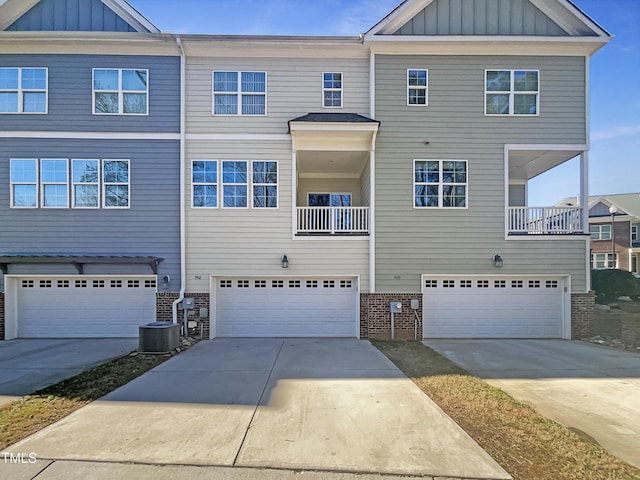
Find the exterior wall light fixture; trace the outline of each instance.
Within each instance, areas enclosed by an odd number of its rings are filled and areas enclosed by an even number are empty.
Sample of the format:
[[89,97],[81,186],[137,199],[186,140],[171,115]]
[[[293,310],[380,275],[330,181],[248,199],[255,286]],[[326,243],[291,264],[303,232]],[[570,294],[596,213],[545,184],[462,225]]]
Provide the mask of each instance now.
[[289,267],[289,261],[287,256],[288,255],[284,254],[281,260],[282,268],[286,268],[285,269]]
[[497,254],[495,254],[492,259],[495,268],[502,268],[503,266],[503,260],[501,256]]

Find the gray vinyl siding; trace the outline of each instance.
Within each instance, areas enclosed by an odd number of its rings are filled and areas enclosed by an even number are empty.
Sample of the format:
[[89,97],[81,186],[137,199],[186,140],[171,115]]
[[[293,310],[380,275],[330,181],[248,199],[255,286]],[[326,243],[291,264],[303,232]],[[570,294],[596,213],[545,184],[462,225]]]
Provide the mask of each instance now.
[[595,217],[610,216],[611,214],[609,211],[609,206],[605,205],[604,203],[600,202],[592,207],[589,211],[589,216],[591,217]]
[[[311,112],[326,112],[330,113],[345,112],[369,115],[369,94],[368,59],[234,58],[206,58],[194,57],[187,60],[187,134],[232,133],[286,134],[288,130],[288,121]],[[212,73],[214,71],[264,71],[267,75],[267,116],[212,116]],[[322,108],[322,72],[343,72],[343,108]]]
[[118,32],[133,32],[137,31],[99,0],[42,0],[6,29],[10,31],[95,31]]
[[367,162],[366,166],[362,174],[361,179],[361,205],[366,206],[370,206],[371,192],[371,183],[370,176],[371,172],[370,167],[371,163]]
[[[236,276],[241,275],[289,276],[301,275],[361,275],[361,290],[368,291],[368,237],[333,238],[326,236],[292,238],[292,172],[291,141],[246,141],[242,142],[226,141],[190,141],[187,150],[188,165],[186,177],[187,235],[187,292],[209,292],[209,276],[224,275]],[[277,160],[279,168],[278,209],[202,208],[192,208],[191,161],[200,159],[221,160]],[[287,270],[282,270],[280,260],[285,253],[291,261]]]
[[513,207],[520,206],[527,206],[526,189],[526,185],[509,185],[509,200],[508,204]]
[[[585,144],[585,87],[584,62],[583,58],[465,56],[461,57],[376,56],[376,118],[381,124],[376,153],[376,289],[381,292],[420,292],[420,274],[539,274],[572,275],[573,291],[585,291],[587,242],[581,237],[557,239],[505,240],[505,212],[504,144]],[[540,117],[498,118],[484,116],[484,68],[524,68],[539,69],[541,86]],[[413,159],[459,159],[468,161],[468,209],[413,209]],[[429,107],[406,107],[406,69],[423,66],[429,69]],[[491,265],[492,254],[501,254],[505,266],[498,271]]]
[[[180,284],[179,180],[179,141],[84,141],[80,140],[0,139],[0,254],[32,254],[125,255],[157,256],[165,259],[159,265],[158,278],[169,274],[172,280],[167,291],[178,291]],[[54,209],[48,208],[26,209],[10,208],[10,187],[9,178],[11,158],[47,158],[130,159],[130,209]],[[91,273],[123,273],[152,274],[151,269],[145,266],[125,267],[91,267]],[[75,269],[56,267],[38,267],[39,273],[78,273]],[[19,271],[10,268],[10,273]],[[35,271],[31,266],[28,271]]]
[[[0,114],[0,130],[80,131],[141,132],[179,132],[180,110],[180,57],[158,56],[59,55],[0,55],[0,67],[48,67],[48,114]],[[92,101],[92,68],[125,68],[148,69],[149,95],[148,102],[150,114],[145,116],[131,115],[94,115]]]
[[526,35],[567,36],[566,32],[537,8],[528,0],[435,0],[395,33],[399,35]]

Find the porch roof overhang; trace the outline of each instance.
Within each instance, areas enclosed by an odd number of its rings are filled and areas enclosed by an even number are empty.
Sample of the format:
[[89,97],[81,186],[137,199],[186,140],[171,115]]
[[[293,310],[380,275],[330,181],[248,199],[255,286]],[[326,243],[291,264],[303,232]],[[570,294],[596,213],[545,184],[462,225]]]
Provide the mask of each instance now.
[[367,152],[375,150],[375,140],[381,122],[354,113],[311,113],[289,121],[289,132],[292,136],[294,151],[300,150],[315,151],[352,151]]
[[584,153],[587,149],[586,145],[510,145],[506,146],[509,169],[509,181],[525,182],[574,158]]
[[66,255],[44,254],[32,254],[28,255],[0,255],[0,272],[7,274],[9,265],[14,264],[60,264],[73,265],[77,270],[79,274],[84,274],[84,265],[89,264],[116,265],[129,265],[133,264],[142,265],[148,265],[152,270],[154,274],[157,274],[159,264],[164,258],[152,256],[125,256],[103,255],[85,256],[87,255]]

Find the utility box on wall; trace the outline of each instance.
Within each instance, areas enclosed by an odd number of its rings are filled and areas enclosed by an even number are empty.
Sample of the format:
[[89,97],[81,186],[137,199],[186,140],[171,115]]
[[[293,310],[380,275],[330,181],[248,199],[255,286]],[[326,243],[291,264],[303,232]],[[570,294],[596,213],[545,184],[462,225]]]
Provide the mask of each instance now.
[[402,302],[400,301],[392,301],[390,304],[390,312],[393,313],[402,313]]

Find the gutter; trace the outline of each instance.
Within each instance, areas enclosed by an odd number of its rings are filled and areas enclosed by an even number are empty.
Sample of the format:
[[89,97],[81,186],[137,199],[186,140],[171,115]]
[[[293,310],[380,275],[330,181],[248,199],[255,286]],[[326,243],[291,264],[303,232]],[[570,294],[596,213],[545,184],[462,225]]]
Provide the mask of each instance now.
[[184,49],[180,37],[177,35],[176,40],[177,45],[180,50],[180,151],[180,286],[179,297],[172,303],[172,313],[173,323],[178,323],[178,304],[184,300],[186,280],[186,253],[185,202],[185,148],[186,108],[185,102],[186,98],[186,58]]

